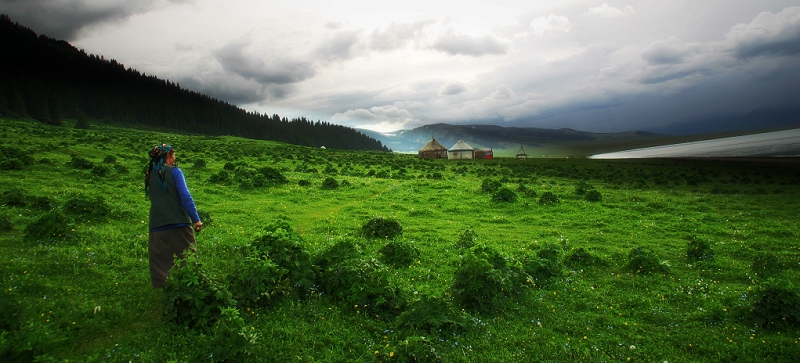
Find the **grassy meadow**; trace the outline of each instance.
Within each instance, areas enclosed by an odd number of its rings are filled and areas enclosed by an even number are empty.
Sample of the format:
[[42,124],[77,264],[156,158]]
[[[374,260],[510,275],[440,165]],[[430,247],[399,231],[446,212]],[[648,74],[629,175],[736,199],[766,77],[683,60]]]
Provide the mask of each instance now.
[[[758,361],[795,362],[800,358],[799,239],[800,169],[795,161],[763,162],[704,160],[592,160],[580,158],[544,158],[453,161],[419,159],[412,155],[318,149],[231,137],[204,137],[93,124],[90,130],[49,126],[37,122],[1,119],[0,136],[0,361],[23,362],[682,362]],[[170,143],[207,228],[197,235],[197,256],[173,272],[164,291],[150,286],[147,251],[149,201],[144,197],[143,172],[150,146]]]

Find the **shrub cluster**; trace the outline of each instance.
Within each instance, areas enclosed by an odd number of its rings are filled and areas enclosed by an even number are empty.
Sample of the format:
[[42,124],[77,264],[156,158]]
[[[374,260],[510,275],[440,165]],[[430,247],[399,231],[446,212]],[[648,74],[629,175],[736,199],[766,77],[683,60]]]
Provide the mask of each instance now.
[[395,267],[404,267],[408,266],[418,259],[420,255],[419,250],[409,242],[396,240],[391,240],[383,247],[380,250],[382,257],[381,261],[388,265]]
[[502,187],[502,183],[498,181],[490,179],[487,178],[482,181],[481,187],[481,191],[485,193],[493,193],[495,192]]
[[182,259],[177,261],[175,266],[171,269],[164,288],[164,296],[166,303],[164,314],[166,319],[180,325],[192,328],[208,328],[218,319],[223,308],[234,306],[236,302],[226,287],[211,277],[199,262]]
[[652,273],[669,273],[670,268],[666,263],[661,261],[654,252],[647,248],[639,246],[634,248],[629,252],[627,268],[631,271],[639,274]]
[[451,288],[453,297],[456,303],[468,310],[481,313],[487,313],[502,308],[506,300],[512,296],[520,293],[526,280],[525,273],[507,258],[491,247],[479,246],[473,248],[461,258],[455,272],[453,284]]
[[753,255],[751,266],[752,272],[759,276],[768,278],[775,276],[781,273],[783,269],[783,264],[778,255],[770,251],[759,251]]
[[83,196],[69,199],[64,205],[64,211],[66,212],[74,218],[84,220],[89,220],[93,219],[98,220],[102,220],[106,218],[110,212],[110,208],[104,198],[99,196],[95,197],[81,197]]
[[607,265],[605,261],[599,257],[582,247],[580,247],[575,249],[568,253],[565,259],[565,265],[572,268],[583,268],[595,266],[602,266]]
[[337,243],[317,257],[316,264],[320,269],[320,287],[322,291],[356,309],[367,311],[385,318],[395,315],[405,305],[403,297],[399,294],[399,290],[390,280],[390,270],[378,260],[367,256],[360,245],[352,240],[346,239]]
[[556,277],[562,275],[563,271],[563,266],[562,259],[563,252],[561,248],[554,244],[545,244],[536,251],[535,255],[527,255],[522,258],[522,265],[523,270],[537,286],[542,286],[547,284],[552,277]]
[[10,146],[0,146],[0,170],[23,170],[26,166],[34,163],[34,158],[28,154],[30,153]]
[[287,281],[298,296],[307,296],[314,286],[317,275],[317,269],[314,265],[311,256],[305,248],[301,237],[284,221],[278,220],[275,224],[265,227],[265,233],[250,244],[254,256],[263,259],[268,259],[284,270],[286,275],[282,278]]
[[492,200],[495,202],[508,203],[512,203],[517,200],[517,196],[515,192],[510,189],[506,187],[501,187],[495,191],[492,196]]
[[558,197],[553,193],[548,191],[543,193],[542,194],[539,199],[539,204],[545,205],[548,204],[555,204],[560,202]]
[[252,168],[246,165],[239,165],[231,163],[226,163],[223,169],[210,177],[209,181],[213,183],[237,183],[241,188],[250,189],[270,186],[284,184],[288,183],[288,179],[278,170],[270,167]]
[[469,249],[475,246],[478,237],[474,230],[470,229],[464,229],[455,244],[455,247],[459,249]]
[[94,168],[95,164],[87,159],[83,157],[76,155],[72,155],[68,165],[76,169],[85,170],[89,170]]
[[710,245],[707,241],[699,239],[693,236],[687,244],[686,256],[688,260],[696,262],[699,261],[708,261],[714,259],[714,252]]
[[380,217],[376,217],[369,220],[363,225],[361,230],[363,235],[368,238],[381,238],[392,239],[402,234],[403,229],[399,222],[394,219]]
[[339,188],[339,183],[334,178],[330,177],[326,177],[322,183],[320,188],[323,190],[334,190]]
[[27,206],[28,202],[28,198],[22,190],[17,188],[13,188],[5,191],[0,195],[0,204],[12,207],[22,207]]
[[800,296],[791,287],[774,280],[769,280],[757,293],[757,300],[754,304],[752,310],[752,314],[756,322],[759,326],[777,329],[789,326],[797,326],[800,322]]
[[462,310],[457,307],[451,300],[444,297],[436,297],[425,294],[418,294],[414,300],[410,301],[404,311],[397,317],[396,321],[398,325],[419,331],[432,332],[442,330],[446,330],[450,331],[463,329],[470,317]]
[[43,214],[33,222],[26,226],[24,233],[24,239],[31,242],[40,241],[58,241],[62,240],[67,241],[76,239],[76,235],[73,228],[73,222],[60,210],[54,210]]

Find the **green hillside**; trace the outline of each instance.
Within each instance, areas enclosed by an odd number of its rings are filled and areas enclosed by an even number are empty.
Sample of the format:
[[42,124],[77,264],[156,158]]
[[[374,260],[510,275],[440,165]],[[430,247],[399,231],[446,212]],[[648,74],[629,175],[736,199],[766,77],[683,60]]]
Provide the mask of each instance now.
[[[68,118],[61,127],[2,117],[0,124],[0,269],[0,362],[391,362],[700,362],[745,361],[795,362],[800,355],[800,305],[797,206],[800,201],[800,174],[796,159],[767,162],[696,160],[599,160],[558,158],[471,160],[424,160],[397,153],[331,150],[228,136],[200,136],[132,129],[97,123],[78,130]],[[197,237],[198,258],[173,271],[164,291],[151,289],[147,253],[149,202],[144,198],[143,177],[147,149],[161,142],[171,143],[206,227]]]

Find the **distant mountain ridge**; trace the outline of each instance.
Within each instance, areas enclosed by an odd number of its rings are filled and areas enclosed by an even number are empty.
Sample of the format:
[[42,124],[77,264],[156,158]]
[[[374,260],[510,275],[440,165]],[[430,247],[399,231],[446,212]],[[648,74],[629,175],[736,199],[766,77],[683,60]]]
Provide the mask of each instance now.
[[495,125],[455,125],[439,123],[422,126],[412,129],[383,134],[378,132],[366,130],[359,130],[367,135],[380,141],[385,145],[395,151],[402,152],[415,152],[433,137],[446,147],[450,147],[460,140],[464,141],[474,148],[485,148],[508,149],[517,148],[521,145],[536,146],[569,142],[586,142],[604,140],[621,140],[650,138],[663,135],[641,131],[637,131],[614,133],[597,133],[581,131],[567,128],[557,129],[512,127],[506,127]]

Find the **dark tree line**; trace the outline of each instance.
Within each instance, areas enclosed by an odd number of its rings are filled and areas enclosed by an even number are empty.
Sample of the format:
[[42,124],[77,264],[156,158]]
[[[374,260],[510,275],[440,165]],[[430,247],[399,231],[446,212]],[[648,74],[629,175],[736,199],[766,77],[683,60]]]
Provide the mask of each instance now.
[[46,123],[59,126],[64,118],[77,119],[79,127],[87,127],[87,118],[99,120],[160,127],[210,135],[232,135],[309,146],[323,146],[337,149],[390,151],[378,141],[351,128],[320,121],[313,122],[304,117],[291,119],[246,111],[236,106],[202,94],[183,89],[178,84],[127,68],[115,60],[88,54],[65,41],[49,38],[13,22],[6,14],[0,17],[0,115],[15,118],[31,117]]

